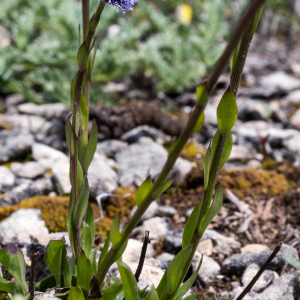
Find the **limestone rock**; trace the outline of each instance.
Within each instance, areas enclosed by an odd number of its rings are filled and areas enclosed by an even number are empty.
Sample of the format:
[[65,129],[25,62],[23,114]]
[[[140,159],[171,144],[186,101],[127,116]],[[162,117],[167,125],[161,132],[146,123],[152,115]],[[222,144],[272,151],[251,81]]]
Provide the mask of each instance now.
[[14,186],[15,182],[15,177],[13,173],[5,166],[0,166],[0,190],[1,192],[5,192],[9,190]]
[[11,164],[11,170],[16,176],[25,178],[29,179],[33,179],[40,176],[44,175],[47,169],[44,166],[37,162],[31,161],[29,162],[21,163],[15,162]]

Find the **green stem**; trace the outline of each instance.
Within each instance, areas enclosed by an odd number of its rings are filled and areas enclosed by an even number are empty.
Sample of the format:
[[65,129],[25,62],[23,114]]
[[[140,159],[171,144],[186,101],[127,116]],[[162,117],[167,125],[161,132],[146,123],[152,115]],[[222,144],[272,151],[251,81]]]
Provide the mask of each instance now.
[[90,17],[90,0],[82,0],[82,12],[83,30],[83,39],[84,41],[86,37],[88,32]]
[[[109,269],[113,262],[115,257],[119,250],[127,240],[132,232],[151,203],[154,200],[152,196],[153,192],[165,182],[175,162],[192,133],[198,119],[205,107],[207,100],[203,106],[196,104],[187,124],[181,135],[175,145],[164,166],[162,171],[154,183],[151,189],[132,217],[127,224],[122,232],[122,238],[119,246],[117,249],[111,248],[107,254],[105,260],[98,271],[96,276],[100,287],[101,286]],[[248,24],[249,22],[254,16],[259,7],[265,0],[254,0],[253,3],[243,17],[233,34],[223,54],[218,61],[209,78],[207,84],[207,95],[209,96],[213,90],[218,79],[228,63],[230,57],[242,36],[246,28],[245,28],[244,24]]]

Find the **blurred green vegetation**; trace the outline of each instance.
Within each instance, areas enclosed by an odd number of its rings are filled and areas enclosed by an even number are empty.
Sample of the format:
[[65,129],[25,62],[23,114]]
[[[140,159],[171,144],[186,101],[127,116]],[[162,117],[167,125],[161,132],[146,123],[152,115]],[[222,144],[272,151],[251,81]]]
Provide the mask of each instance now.
[[[160,0],[151,2],[139,0],[133,12],[129,13],[125,16],[114,7],[108,5],[101,17],[100,26],[100,43],[94,69],[91,101],[109,102],[111,98],[102,91],[103,85],[110,81],[121,81],[129,77],[133,79],[136,87],[142,86],[143,78],[151,78],[151,89],[156,92],[160,91],[170,94],[179,93],[196,85],[213,65],[219,56],[232,27],[247,4],[247,0],[239,1],[234,10],[232,5],[238,1],[230,0],[218,0],[210,1],[198,0],[185,2],[192,8],[192,16],[191,23],[187,25],[181,22],[178,16],[178,11],[184,2],[176,0]],[[78,26],[81,21],[81,5],[79,1],[71,0],[1,0],[0,24],[8,29],[12,36],[12,42],[10,46],[0,49],[0,93],[21,93],[27,100],[38,103],[59,101],[68,104],[69,98],[70,82],[76,71],[76,56],[78,45]],[[91,13],[95,10],[97,2],[91,1]]]

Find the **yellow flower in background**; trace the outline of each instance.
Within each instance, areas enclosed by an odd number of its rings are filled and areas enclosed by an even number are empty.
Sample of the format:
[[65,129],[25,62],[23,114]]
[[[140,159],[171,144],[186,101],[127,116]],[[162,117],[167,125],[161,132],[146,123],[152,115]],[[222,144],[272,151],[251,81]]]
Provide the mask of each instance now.
[[191,6],[190,6],[186,4],[182,4],[177,7],[177,16],[180,22],[184,24],[185,25],[189,25],[191,23],[192,15],[192,10]]

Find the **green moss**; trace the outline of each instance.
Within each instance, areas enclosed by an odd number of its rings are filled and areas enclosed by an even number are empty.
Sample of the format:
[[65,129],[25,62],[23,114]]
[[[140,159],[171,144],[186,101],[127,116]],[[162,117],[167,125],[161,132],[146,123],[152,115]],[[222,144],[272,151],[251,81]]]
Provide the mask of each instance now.
[[274,169],[274,168],[276,165],[276,161],[274,161],[274,160],[270,158],[266,158],[263,162],[261,168],[264,170],[270,170]]

